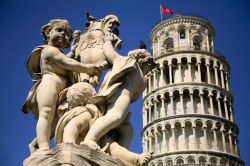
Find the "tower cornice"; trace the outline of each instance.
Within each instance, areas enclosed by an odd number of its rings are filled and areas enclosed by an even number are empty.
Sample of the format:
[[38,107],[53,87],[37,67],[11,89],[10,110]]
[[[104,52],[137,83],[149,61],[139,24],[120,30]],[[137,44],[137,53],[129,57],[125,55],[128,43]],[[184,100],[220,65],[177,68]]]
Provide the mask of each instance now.
[[151,44],[153,38],[157,32],[165,28],[166,27],[177,24],[182,24],[187,23],[201,25],[203,27],[204,27],[208,28],[211,33],[212,36],[215,36],[215,31],[210,22],[203,18],[195,16],[186,16],[178,15],[170,18],[159,23],[155,26],[154,27],[150,33],[150,38]]

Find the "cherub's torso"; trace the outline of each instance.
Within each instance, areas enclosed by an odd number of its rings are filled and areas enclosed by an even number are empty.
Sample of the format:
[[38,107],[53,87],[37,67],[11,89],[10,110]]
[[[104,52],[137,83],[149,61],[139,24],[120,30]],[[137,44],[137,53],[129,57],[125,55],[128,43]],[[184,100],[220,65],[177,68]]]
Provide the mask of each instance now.
[[[52,86],[56,86],[59,91],[63,90],[67,85],[68,81],[68,71],[57,64],[55,62],[51,61],[49,56],[53,55],[53,53],[48,53],[48,52],[47,48],[52,46],[46,46],[43,50],[41,54],[41,58],[40,63],[42,75],[42,82],[46,82],[50,84],[50,88]],[[59,48],[58,51],[60,51]]]

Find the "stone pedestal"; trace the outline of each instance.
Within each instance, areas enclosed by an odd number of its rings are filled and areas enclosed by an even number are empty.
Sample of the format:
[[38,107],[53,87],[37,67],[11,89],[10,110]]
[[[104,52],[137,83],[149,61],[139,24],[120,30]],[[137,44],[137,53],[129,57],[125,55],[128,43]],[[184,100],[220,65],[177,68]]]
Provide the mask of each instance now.
[[82,146],[70,144],[60,144],[60,145],[43,154],[35,153],[26,159],[24,160],[23,165],[26,166],[61,166],[59,165],[66,166],[136,166],[134,165],[129,163],[102,153],[91,149],[85,146]]

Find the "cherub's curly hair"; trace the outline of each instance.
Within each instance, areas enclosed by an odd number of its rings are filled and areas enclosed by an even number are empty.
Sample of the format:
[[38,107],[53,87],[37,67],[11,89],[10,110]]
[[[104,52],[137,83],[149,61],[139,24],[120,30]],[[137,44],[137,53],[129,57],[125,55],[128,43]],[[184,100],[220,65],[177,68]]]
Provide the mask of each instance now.
[[[65,24],[68,28],[70,32],[70,37],[69,35],[70,40],[69,41],[73,40],[72,39],[72,33],[73,33],[68,21],[66,20],[58,19],[55,19],[51,20],[45,25],[41,28],[42,34],[44,39],[44,43],[47,44],[48,44],[49,37],[48,36],[49,33],[53,26],[54,26],[59,23],[61,24]],[[71,46],[70,45],[70,44],[69,42],[67,47]]]

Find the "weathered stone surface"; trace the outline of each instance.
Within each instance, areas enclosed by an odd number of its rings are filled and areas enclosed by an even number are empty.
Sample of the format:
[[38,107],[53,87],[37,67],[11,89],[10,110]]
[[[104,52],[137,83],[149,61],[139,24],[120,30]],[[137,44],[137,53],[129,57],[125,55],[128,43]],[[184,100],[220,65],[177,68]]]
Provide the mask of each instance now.
[[29,157],[25,160],[24,161],[24,166],[57,166],[61,165],[66,166],[66,165],[75,166],[136,166],[129,163],[102,153],[91,149],[85,146],[76,145],[70,144],[60,144],[46,153],[42,154],[35,153]]

